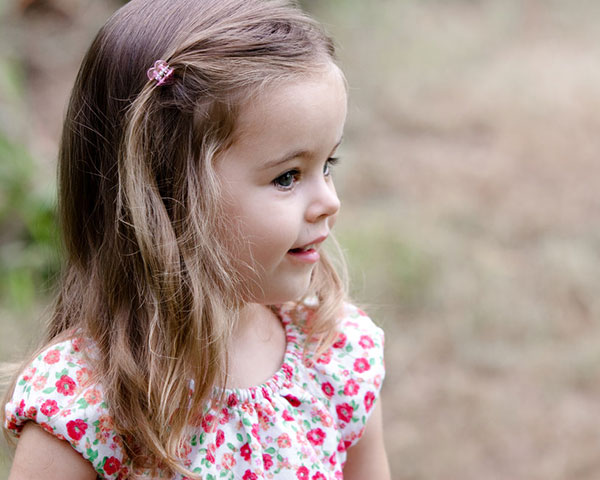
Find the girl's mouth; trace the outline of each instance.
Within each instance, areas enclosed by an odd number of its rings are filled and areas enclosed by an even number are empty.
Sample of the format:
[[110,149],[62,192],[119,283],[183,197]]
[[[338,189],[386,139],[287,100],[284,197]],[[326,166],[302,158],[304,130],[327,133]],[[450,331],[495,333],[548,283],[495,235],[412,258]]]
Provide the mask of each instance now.
[[305,247],[299,248],[290,249],[287,253],[297,260],[303,263],[314,263],[318,262],[320,258],[320,254],[316,249],[314,244]]

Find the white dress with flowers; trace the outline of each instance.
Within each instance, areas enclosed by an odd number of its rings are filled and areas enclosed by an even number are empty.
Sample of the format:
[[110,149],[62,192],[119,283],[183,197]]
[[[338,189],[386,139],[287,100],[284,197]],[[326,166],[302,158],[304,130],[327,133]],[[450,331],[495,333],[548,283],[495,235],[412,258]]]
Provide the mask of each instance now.
[[[257,387],[227,390],[225,407],[219,411],[209,410],[181,452],[182,463],[206,480],[228,479],[256,480],[260,479],[321,480],[341,479],[347,449],[359,440],[380,389],[384,373],[383,354],[383,333],[365,314],[355,307],[348,305],[339,326],[340,334],[335,344],[314,363],[303,357],[304,334],[301,327],[312,311],[307,308],[281,309],[279,314],[286,331],[287,345],[283,365],[270,380]],[[128,478],[131,467],[130,462],[124,455],[121,440],[114,430],[108,407],[103,399],[102,387],[90,382],[90,374],[80,350],[81,342],[75,339],[57,344],[43,351],[24,372],[18,381],[12,400],[6,406],[6,427],[18,436],[26,421],[33,421],[58,438],[66,440],[86,459],[92,463],[100,478],[111,479]]]

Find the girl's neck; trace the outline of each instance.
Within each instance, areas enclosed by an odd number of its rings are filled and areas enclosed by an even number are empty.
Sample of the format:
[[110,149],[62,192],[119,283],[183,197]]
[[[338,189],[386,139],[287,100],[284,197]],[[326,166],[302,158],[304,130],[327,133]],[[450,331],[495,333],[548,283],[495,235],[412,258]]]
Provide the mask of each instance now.
[[248,303],[240,310],[239,319],[232,336],[228,353],[229,363],[228,388],[245,388],[261,384],[273,376],[281,368],[286,348],[286,341],[285,330],[279,318],[271,309],[266,306],[254,303]]

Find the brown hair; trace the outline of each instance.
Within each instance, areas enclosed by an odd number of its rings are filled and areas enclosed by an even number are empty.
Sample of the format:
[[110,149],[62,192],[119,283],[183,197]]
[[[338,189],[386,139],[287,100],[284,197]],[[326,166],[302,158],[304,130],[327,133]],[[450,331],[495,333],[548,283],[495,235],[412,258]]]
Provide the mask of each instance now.
[[[99,354],[92,361],[97,381],[102,384],[114,423],[134,466],[193,475],[178,462],[177,449],[196,413],[202,412],[216,385],[224,385],[227,366],[225,350],[240,301],[240,288],[229,252],[219,240],[229,227],[219,208],[219,187],[212,164],[230,143],[240,103],[271,83],[315,71],[334,58],[333,43],[316,23],[284,0],[132,0],[115,14],[100,31],[86,55],[73,90],[63,132],[59,161],[59,210],[67,258],[55,311],[50,321],[45,344],[77,333],[94,343]],[[319,298],[310,332],[321,345],[329,345],[335,333],[335,319],[345,293],[342,282],[325,255],[314,271],[309,294]],[[156,59],[165,59],[174,70],[169,86],[158,86],[145,75]]]

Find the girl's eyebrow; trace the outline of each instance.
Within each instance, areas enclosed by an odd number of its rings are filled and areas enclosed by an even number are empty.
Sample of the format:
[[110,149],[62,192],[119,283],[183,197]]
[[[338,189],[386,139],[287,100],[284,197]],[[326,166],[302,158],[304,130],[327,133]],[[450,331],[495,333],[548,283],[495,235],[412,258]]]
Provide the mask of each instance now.
[[[313,154],[309,151],[305,150],[296,150],[286,155],[282,158],[266,162],[261,168],[265,170],[278,166],[298,157],[309,157]],[[332,153],[338,148],[342,141],[343,137],[341,137],[335,145],[331,151]]]

